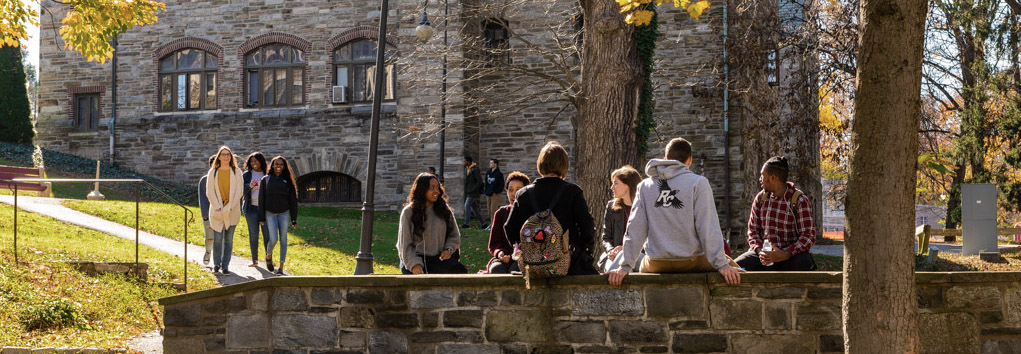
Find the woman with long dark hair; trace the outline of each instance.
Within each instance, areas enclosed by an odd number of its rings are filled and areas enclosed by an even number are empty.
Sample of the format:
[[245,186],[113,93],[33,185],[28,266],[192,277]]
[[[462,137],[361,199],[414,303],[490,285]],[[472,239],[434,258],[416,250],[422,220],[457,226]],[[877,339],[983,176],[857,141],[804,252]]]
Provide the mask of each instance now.
[[459,261],[460,234],[453,212],[448,205],[444,189],[435,176],[427,173],[422,173],[416,177],[406,203],[401,213],[398,234],[397,249],[401,263],[400,267],[403,274],[462,274],[468,271]]
[[603,273],[615,268],[619,260],[617,256],[621,252],[623,240],[638,184],[642,182],[642,175],[629,164],[611,172],[610,178],[611,184],[610,188],[614,198],[608,202],[604,213],[602,233],[602,243],[604,252],[597,264]]
[[260,229],[264,238],[263,243],[264,247],[268,242],[268,231],[264,224],[260,227],[259,219],[260,191],[260,182],[267,172],[267,165],[265,156],[260,152],[253,152],[246,159],[244,166],[245,171],[243,175],[244,189],[242,207],[247,225],[248,231],[252,263],[248,266],[253,267],[258,266],[259,238]]
[[266,262],[268,270],[275,271],[272,259],[273,251],[278,241],[280,245],[280,253],[279,264],[275,270],[276,275],[284,275],[283,270],[286,259],[288,223],[294,228],[298,227],[297,220],[298,214],[297,187],[293,172],[286,159],[281,156],[277,156],[272,159],[268,173],[260,183],[263,187],[260,194],[258,218],[260,225],[264,225],[267,229]]
[[231,258],[235,227],[239,223],[241,215],[241,202],[243,191],[242,171],[238,166],[236,157],[230,148],[223,145],[218,151],[213,165],[207,173],[206,195],[209,200],[209,219],[210,227],[213,231],[213,249],[214,273],[222,271],[225,275],[230,274],[228,269]]

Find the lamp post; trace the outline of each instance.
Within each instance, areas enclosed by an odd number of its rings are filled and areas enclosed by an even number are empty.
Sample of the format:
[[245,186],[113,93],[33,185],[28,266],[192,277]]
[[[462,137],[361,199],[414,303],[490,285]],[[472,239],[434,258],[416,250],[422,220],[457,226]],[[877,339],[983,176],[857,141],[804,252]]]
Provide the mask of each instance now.
[[370,144],[368,158],[367,183],[362,213],[360,246],[356,258],[355,275],[367,275],[373,273],[373,257],[371,252],[372,242],[372,234],[374,219],[374,189],[375,181],[381,104],[383,92],[383,78],[385,74],[384,62],[388,11],[388,0],[381,0],[379,29],[376,43],[377,49],[371,117]]
[[[444,1],[444,12],[443,31],[444,49],[442,61],[441,111],[440,143],[439,160],[439,178],[441,182],[444,180],[445,150],[446,114],[447,73],[447,55],[448,45],[447,22],[449,6],[447,1]],[[427,18],[426,9],[428,5],[428,0],[426,0],[423,6],[422,18],[416,30],[416,36],[420,42],[425,43],[433,35],[433,30]]]

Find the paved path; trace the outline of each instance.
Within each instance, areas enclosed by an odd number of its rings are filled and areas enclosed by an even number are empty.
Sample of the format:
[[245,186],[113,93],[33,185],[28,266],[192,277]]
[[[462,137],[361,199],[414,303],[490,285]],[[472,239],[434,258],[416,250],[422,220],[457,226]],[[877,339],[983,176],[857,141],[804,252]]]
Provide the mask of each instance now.
[[[87,214],[65,207],[61,203],[64,199],[29,197],[18,196],[18,207],[22,210],[46,216],[71,224],[94,230],[117,237],[134,241],[136,229]],[[230,268],[232,275],[215,274],[221,285],[229,285],[249,281],[267,278],[275,276],[264,268],[265,264],[260,262],[260,267],[247,267],[250,263],[247,257],[233,255]],[[138,236],[140,244],[178,257],[184,257],[184,251],[183,242],[156,235],[140,230]],[[212,262],[207,266],[193,267],[201,264],[205,249],[200,245],[188,244],[188,259],[193,266],[189,266],[189,270],[199,270],[212,271]],[[0,195],[0,202],[12,205],[14,201],[13,196]],[[197,236],[200,240],[203,235],[189,235],[189,239],[194,240]],[[235,238],[239,237],[239,233],[235,233]]]
[[[813,254],[819,254],[842,257],[843,255],[843,245],[814,245],[810,251]],[[930,246],[934,247],[941,252],[952,253],[960,254],[962,250],[962,246],[960,245],[937,243],[930,243]],[[1001,245],[999,245],[999,252],[1021,248],[1021,245]]]

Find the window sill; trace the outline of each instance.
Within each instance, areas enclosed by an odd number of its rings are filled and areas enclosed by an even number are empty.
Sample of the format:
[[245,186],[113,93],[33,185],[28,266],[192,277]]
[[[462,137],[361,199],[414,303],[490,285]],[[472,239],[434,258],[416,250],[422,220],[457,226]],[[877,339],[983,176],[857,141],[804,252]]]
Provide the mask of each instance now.
[[246,107],[239,108],[239,112],[255,112],[271,110],[289,110],[287,109],[296,110],[305,110],[309,109],[309,105],[304,105],[300,106],[276,106],[253,108],[249,107],[245,108]]
[[223,111],[219,109],[215,110],[201,110],[181,111],[159,112],[155,112],[153,116],[169,116],[182,115],[201,114],[205,114],[220,113]]
[[91,137],[98,136],[100,132],[98,131],[75,131],[70,133],[69,132],[68,136],[73,138],[76,137]]
[[[350,109],[350,113],[356,115],[371,115],[372,108],[372,104],[359,103],[346,106]],[[396,102],[385,102],[381,104],[381,113],[396,113],[398,106]],[[343,106],[339,108],[344,108]]]

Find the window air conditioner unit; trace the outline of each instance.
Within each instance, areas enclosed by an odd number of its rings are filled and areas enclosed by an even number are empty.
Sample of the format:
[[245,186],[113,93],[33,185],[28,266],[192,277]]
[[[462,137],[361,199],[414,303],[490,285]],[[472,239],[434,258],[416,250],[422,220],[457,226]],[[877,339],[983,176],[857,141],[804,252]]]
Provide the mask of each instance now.
[[347,103],[346,90],[346,86],[332,86],[332,103]]

